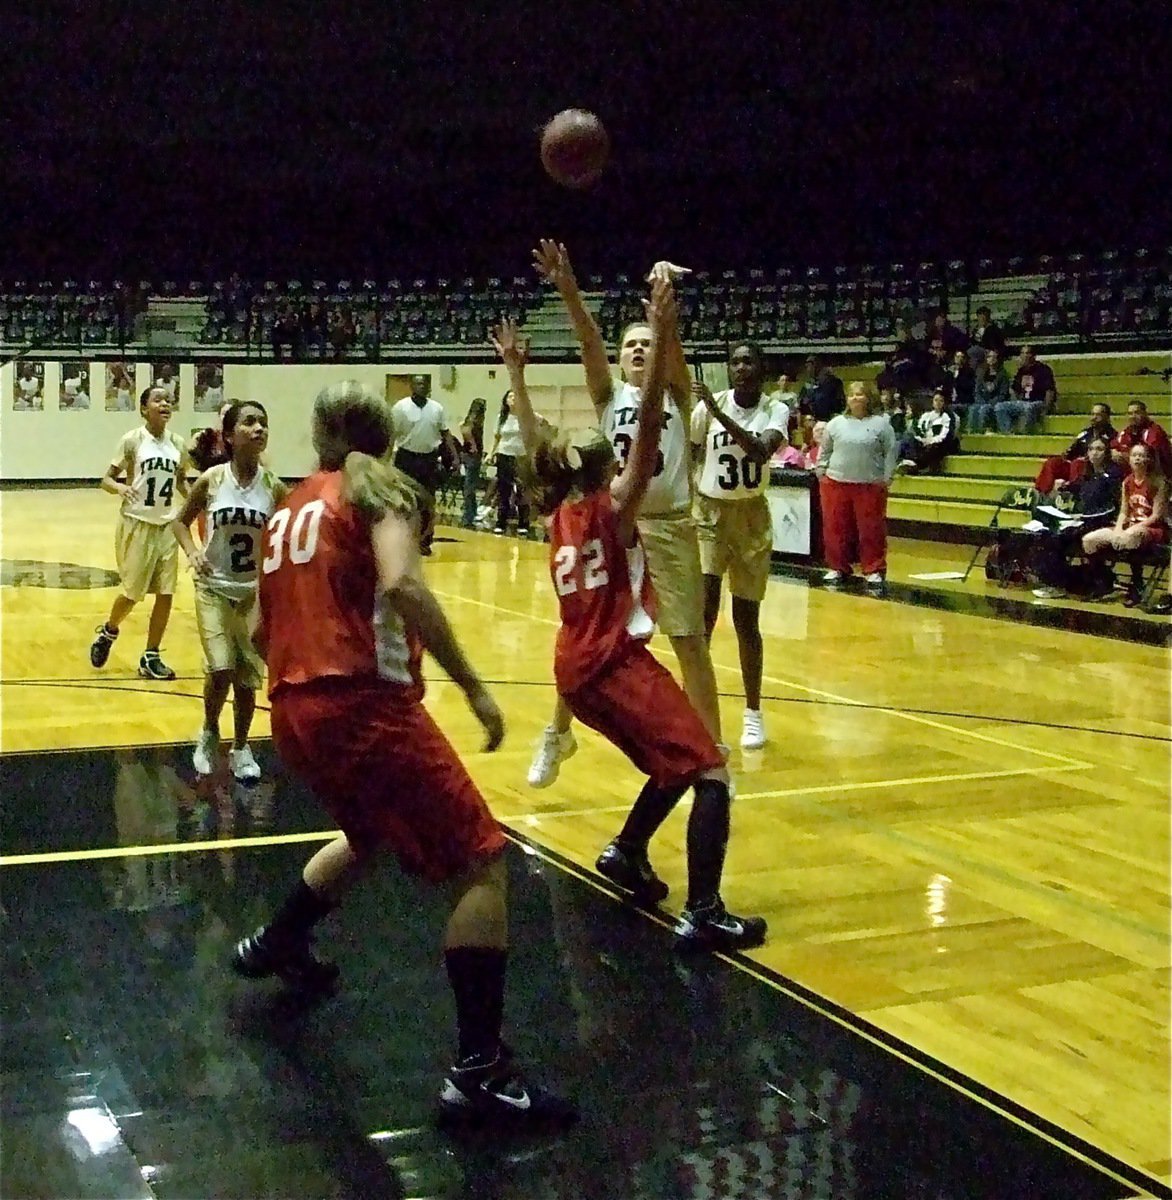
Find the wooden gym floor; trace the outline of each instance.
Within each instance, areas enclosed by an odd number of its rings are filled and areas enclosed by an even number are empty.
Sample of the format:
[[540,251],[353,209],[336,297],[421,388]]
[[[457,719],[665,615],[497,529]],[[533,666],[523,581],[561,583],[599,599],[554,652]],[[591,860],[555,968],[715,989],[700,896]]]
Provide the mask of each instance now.
[[[187,745],[200,724],[200,660],[188,579],[183,579],[163,653],[180,678],[162,686],[135,677],[147,614],[132,614],[104,672],[90,669],[87,648],[113,597],[113,501],[95,489],[6,491],[2,494],[2,858],[6,945],[3,1195],[802,1196],[1169,1196],[1169,672],[1165,648],[774,580],[764,607],[766,749],[734,756],[738,788],[725,888],[730,907],[769,918],[769,944],[744,960],[674,968],[663,921],[619,906],[590,868],[640,784],[632,767],[588,732],[554,786],[534,792],[524,782],[532,747],[554,701],[549,671],[555,612],[542,545],[444,529],[428,576],[511,723],[503,750],[484,756],[458,693],[436,677],[428,700],[513,836],[517,948],[511,1007],[525,1055],[582,1096],[588,1132],[534,1157],[447,1146],[426,1133],[422,1114],[447,1050],[447,1007],[432,947],[437,907],[388,871],[339,920],[346,994],[297,1038],[256,1037],[222,968],[223,952],[279,895],[328,826],[263,745],[268,713],[258,712],[255,732],[269,779],[256,790],[193,781]],[[725,619],[713,642],[728,738],[735,743],[741,714],[735,640]],[[682,812],[661,833],[652,854],[678,905],[684,879]],[[392,951],[376,963],[370,942]]]

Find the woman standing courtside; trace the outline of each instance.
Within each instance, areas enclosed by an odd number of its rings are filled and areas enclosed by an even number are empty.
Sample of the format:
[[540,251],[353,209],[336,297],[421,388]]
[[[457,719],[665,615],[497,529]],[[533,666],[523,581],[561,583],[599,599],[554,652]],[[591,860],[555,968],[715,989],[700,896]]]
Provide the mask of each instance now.
[[887,564],[886,507],[888,490],[897,462],[896,438],[888,416],[873,412],[865,384],[856,380],[849,385],[846,410],[827,423],[816,471],[821,479],[820,486],[824,555],[829,568],[823,577],[826,584],[837,585],[850,575],[853,561],[859,560],[869,588],[883,588]]
[[463,470],[463,494],[462,527],[469,530],[476,526],[477,503],[484,453],[484,432],[486,409],[486,401],[480,397],[473,399],[461,428],[461,459]]

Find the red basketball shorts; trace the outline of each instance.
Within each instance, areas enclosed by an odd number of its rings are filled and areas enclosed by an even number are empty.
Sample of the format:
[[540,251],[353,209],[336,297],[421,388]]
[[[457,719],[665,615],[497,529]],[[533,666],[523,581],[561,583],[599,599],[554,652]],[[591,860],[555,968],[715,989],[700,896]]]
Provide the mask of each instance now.
[[383,681],[347,678],[281,688],[272,699],[273,740],[281,758],[313,791],[356,849],[367,852],[384,847],[394,852],[405,871],[437,883],[456,877],[505,848],[504,834],[450,743],[422,704],[405,696],[402,686]]
[[588,682],[563,697],[573,714],[584,724],[603,734],[660,788],[691,783],[705,772],[723,767],[723,756],[679,684],[643,643],[636,643],[621,659]]

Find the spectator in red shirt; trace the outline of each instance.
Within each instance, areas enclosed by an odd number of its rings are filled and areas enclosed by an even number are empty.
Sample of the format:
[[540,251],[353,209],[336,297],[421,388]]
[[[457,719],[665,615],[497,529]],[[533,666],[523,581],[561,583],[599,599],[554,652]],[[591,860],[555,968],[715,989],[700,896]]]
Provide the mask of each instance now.
[[1080,433],[1062,455],[1049,457],[1043,463],[1035,482],[1035,487],[1044,494],[1048,495],[1057,487],[1064,487],[1068,483],[1076,481],[1086,473],[1088,468],[1088,448],[1091,441],[1105,437],[1110,445],[1117,434],[1111,424],[1111,407],[1105,403],[1095,403],[1092,408],[1090,424]]
[[1172,445],[1165,430],[1150,419],[1145,402],[1134,400],[1128,404],[1128,424],[1115,438],[1112,444],[1113,454],[1121,465],[1128,465],[1130,448],[1137,444],[1144,444],[1152,450],[1160,470],[1165,479],[1172,478]]

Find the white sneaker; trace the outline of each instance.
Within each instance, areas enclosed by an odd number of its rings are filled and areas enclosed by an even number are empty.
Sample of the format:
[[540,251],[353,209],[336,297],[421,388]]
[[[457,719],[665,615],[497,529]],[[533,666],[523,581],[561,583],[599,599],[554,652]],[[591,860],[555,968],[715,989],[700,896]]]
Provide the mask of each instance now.
[[252,753],[250,748],[247,744],[238,750],[234,749],[229,752],[229,765],[233,775],[236,779],[243,782],[260,780],[262,772]]
[[885,576],[880,572],[874,572],[866,575],[865,579],[866,583],[871,586],[880,587],[885,584]]
[[553,726],[547,726],[543,733],[527,776],[528,785],[535,788],[545,788],[557,779],[560,769],[560,765],[576,752],[578,746],[571,729],[560,735]]
[[843,578],[843,573],[836,570],[827,570],[822,577],[825,584],[837,584],[841,582]]
[[192,765],[197,774],[203,776],[211,775],[215,768],[215,760],[219,747],[219,736],[218,731],[206,728],[202,728],[192,753]]
[[753,710],[745,709],[743,717],[741,743],[743,749],[752,750],[759,749],[765,745],[766,738],[761,710]]

